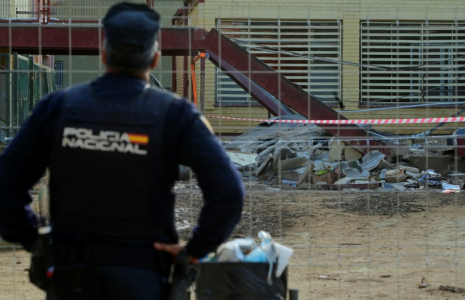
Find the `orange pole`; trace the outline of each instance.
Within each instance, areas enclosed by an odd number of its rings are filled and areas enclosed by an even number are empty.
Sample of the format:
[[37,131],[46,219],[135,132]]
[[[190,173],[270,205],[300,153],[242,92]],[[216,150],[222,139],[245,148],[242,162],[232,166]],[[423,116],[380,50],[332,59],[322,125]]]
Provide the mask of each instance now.
[[197,102],[198,102],[196,86],[195,69],[195,60],[193,59],[191,63],[191,67],[192,85],[192,89],[194,101],[195,106],[197,106]]
[[195,68],[195,63],[198,59],[202,57],[206,57],[206,55],[205,53],[201,53],[200,55],[192,59],[191,66],[192,85],[192,89],[193,95],[194,103],[197,107],[198,102],[197,89],[196,85]]

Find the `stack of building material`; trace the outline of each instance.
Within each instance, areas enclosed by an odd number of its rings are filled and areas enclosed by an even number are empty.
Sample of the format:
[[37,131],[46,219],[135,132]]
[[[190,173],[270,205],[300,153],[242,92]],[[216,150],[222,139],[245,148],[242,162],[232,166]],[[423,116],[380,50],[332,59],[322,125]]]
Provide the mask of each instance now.
[[[388,162],[384,154],[376,150],[363,154],[348,145],[344,141],[336,139],[317,126],[310,124],[265,123],[231,141],[223,143],[227,152],[233,162],[245,178],[251,178],[270,183],[280,182],[301,188],[316,188],[338,190],[349,188],[366,189],[374,189],[381,188],[402,190],[436,186],[441,187],[441,182],[456,183],[461,180],[460,176],[451,176],[447,178],[431,170],[421,170],[408,164],[408,160],[402,160],[402,157],[397,157],[397,163]],[[410,155],[418,152],[418,145],[410,147]]]

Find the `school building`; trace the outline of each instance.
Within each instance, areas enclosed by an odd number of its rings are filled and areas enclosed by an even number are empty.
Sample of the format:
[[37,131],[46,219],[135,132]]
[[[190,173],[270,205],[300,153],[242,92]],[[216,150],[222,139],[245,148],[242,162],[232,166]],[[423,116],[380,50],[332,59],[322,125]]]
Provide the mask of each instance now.
[[[351,119],[442,117],[452,116],[464,107],[465,81],[465,22],[465,2],[457,0],[402,1],[354,0],[185,0],[183,9],[179,9],[174,17],[175,24],[199,27],[209,30],[215,28],[235,41],[302,88]],[[249,118],[268,118],[268,112],[222,72],[207,61],[206,69],[205,114]],[[210,119],[217,132],[228,134],[237,134],[247,130],[258,123]],[[176,57],[175,91],[182,93],[185,84],[192,84],[183,80],[183,74],[187,72],[183,57]],[[408,134],[422,132],[426,126],[395,126],[388,128],[391,132]],[[450,124],[435,133],[450,133],[457,124]],[[343,99],[344,111],[339,108],[336,98]],[[199,60],[196,64],[196,78],[200,76]],[[189,97],[192,90],[188,87]]]

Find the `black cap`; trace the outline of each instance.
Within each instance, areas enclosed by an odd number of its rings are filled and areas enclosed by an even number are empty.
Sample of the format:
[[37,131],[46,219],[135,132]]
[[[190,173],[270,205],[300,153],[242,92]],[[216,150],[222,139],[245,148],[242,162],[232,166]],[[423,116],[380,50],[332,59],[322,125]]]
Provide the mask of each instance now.
[[152,48],[157,38],[159,27],[159,22],[160,18],[159,14],[142,4],[133,4],[124,2],[112,6],[108,11],[103,21],[106,37],[107,45],[117,52],[124,53],[142,53]]

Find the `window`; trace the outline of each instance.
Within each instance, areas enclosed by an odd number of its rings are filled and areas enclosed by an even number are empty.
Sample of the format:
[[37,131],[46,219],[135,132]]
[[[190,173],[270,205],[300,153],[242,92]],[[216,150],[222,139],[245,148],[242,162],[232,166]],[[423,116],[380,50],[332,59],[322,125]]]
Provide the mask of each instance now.
[[[341,60],[341,26],[339,22],[290,21],[276,20],[271,21],[261,20],[223,20],[217,20],[217,29],[229,38],[236,40],[251,53],[311,94],[327,101],[333,100],[335,93],[339,98],[341,89],[341,74],[340,64],[311,59],[307,56],[320,57]],[[217,69],[217,75],[216,96],[217,102],[224,104],[246,104],[254,101],[249,94],[236,84],[226,75],[221,70]],[[256,48],[261,45],[268,48]]]
[[63,85],[63,61],[57,61],[54,63],[55,77],[55,85],[59,87],[62,87]]
[[361,101],[380,104],[399,103],[456,101],[465,95],[465,24],[460,23],[404,22],[363,22],[361,26],[361,63],[378,67],[378,69],[372,68],[361,68]]

